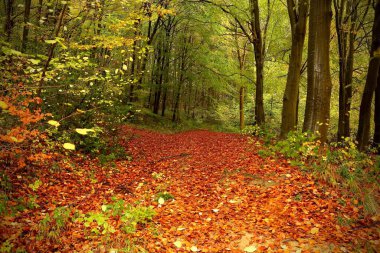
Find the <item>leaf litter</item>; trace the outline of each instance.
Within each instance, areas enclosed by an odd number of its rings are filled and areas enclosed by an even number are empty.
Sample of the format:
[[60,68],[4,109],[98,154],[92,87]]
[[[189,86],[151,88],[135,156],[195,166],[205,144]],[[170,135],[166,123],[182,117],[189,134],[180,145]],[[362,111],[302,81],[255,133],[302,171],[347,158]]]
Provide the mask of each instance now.
[[[127,241],[137,245],[131,252],[144,249],[148,252],[350,252],[355,249],[366,253],[369,244],[373,249],[379,248],[379,226],[360,214],[363,207],[340,194],[339,190],[316,181],[308,174],[288,165],[286,161],[263,158],[257,155],[258,147],[252,148],[246,137],[238,134],[220,133],[198,130],[174,134],[165,134],[125,127],[120,134],[137,136],[126,143],[121,143],[133,157],[132,161],[117,161],[114,169],[103,169],[96,160],[79,160],[64,164],[59,172],[52,172],[46,169],[37,173],[43,184],[36,190],[38,207],[26,209],[20,215],[3,217],[0,226],[2,243],[11,238],[13,247],[24,247],[27,252],[88,252],[106,248],[111,249],[126,249]],[[68,207],[72,216],[96,211],[101,212],[107,210],[106,203],[110,203],[115,196],[131,204],[138,202],[146,206],[153,206],[156,213],[152,222],[138,226],[135,233],[125,234],[120,229],[120,220],[111,218],[108,223],[117,230],[112,236],[91,234],[78,222],[69,221],[61,231],[58,240],[38,238],[41,221],[57,207]],[[25,197],[26,192],[33,193],[25,179],[27,175],[12,175],[11,180],[14,186],[14,197]],[[342,225],[342,219],[353,222]]]

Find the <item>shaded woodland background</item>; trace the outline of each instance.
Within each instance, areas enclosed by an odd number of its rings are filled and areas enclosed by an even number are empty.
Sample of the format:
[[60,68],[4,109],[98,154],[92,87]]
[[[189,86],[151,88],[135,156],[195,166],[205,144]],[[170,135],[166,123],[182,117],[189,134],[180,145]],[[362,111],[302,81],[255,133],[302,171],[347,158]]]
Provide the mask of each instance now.
[[104,121],[121,122],[133,116],[156,114],[176,122],[189,120],[217,124],[232,128],[254,125],[277,130],[284,138],[289,131],[296,129],[320,133],[322,142],[352,136],[358,140],[362,150],[375,135],[374,143],[378,143],[379,133],[369,126],[371,121],[380,117],[370,116],[373,109],[372,102],[377,84],[379,32],[379,19],[374,10],[379,8],[377,1],[342,0],[326,1],[281,1],[277,0],[259,1],[170,1],[166,0],[154,1],[30,1],[3,0],[1,4],[2,46],[1,87],[4,96],[18,84],[43,100],[41,111],[51,113],[64,124],[91,127]]
[[380,0],[73,0],[1,0],[0,8],[0,252],[51,252],[55,251],[102,252],[177,252],[221,252],[232,249],[237,252],[278,252],[282,250],[320,252],[375,252],[379,248],[380,202],[380,29]]

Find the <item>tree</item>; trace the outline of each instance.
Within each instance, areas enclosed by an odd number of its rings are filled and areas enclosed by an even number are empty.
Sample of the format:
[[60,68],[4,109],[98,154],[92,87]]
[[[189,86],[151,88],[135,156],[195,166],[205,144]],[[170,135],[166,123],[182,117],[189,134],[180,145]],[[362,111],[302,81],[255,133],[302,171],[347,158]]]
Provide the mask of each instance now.
[[322,0],[318,1],[311,1],[310,10],[308,52],[308,65],[307,96],[304,122],[303,131],[306,132],[308,131],[319,134],[321,143],[326,142],[328,132],[330,116],[330,104],[332,84],[330,73],[329,51],[330,37],[330,28],[332,16],[331,4],[333,0]]
[[373,141],[375,148],[377,148],[379,155],[380,153],[380,74],[378,74],[377,85],[375,93],[375,103],[374,122],[375,126],[374,133]]
[[[360,1],[356,0],[333,0],[335,14],[335,24],[337,35],[337,42],[339,58],[339,114],[337,138],[339,141],[346,137],[350,137],[350,120],[353,86],[354,55],[358,48],[355,44],[359,28],[363,25],[363,21],[369,10],[369,3],[365,6],[364,11],[360,14],[357,12],[360,5]],[[359,15],[361,15],[362,20],[359,19]]]
[[28,39],[29,29],[29,24],[28,24],[30,20],[31,1],[32,0],[25,0],[24,7],[25,8],[24,13],[24,19],[23,30],[22,39],[21,52],[25,52]]
[[[251,39],[254,48],[256,69],[256,82],[255,105],[255,121],[258,126],[265,124],[264,101],[263,95],[264,93],[264,67],[265,45],[265,41],[263,38],[262,31],[260,25],[260,14],[258,0],[250,0],[250,29],[252,34]],[[269,22],[270,13],[268,15],[268,19],[266,23],[266,27]],[[268,0],[268,8],[270,5],[270,0]],[[263,30],[266,31],[266,29]]]
[[4,32],[6,35],[7,42],[8,41],[10,41],[13,29],[14,23],[13,17],[14,7],[14,0],[6,0],[4,1],[5,11],[5,15],[6,15],[5,19],[4,28]]
[[[370,59],[366,81],[360,106],[359,121],[357,135],[358,149],[363,150],[368,146],[370,133],[370,129],[371,107],[374,93],[377,89],[379,77],[380,61],[380,0],[377,0],[375,7],[375,14],[373,26],[372,31],[372,40],[370,54]],[[375,110],[375,119],[376,127],[375,136],[376,142],[378,141],[379,131],[378,125],[379,121],[376,117],[379,113],[379,112]]]
[[290,57],[288,73],[286,87],[283,98],[282,120],[281,127],[281,137],[286,137],[289,131],[297,129],[297,123],[299,91],[299,86],[301,75],[302,59],[306,30],[308,9],[309,5],[309,0],[293,1],[295,0],[288,0],[287,5],[288,13],[290,21],[292,38],[291,52]]

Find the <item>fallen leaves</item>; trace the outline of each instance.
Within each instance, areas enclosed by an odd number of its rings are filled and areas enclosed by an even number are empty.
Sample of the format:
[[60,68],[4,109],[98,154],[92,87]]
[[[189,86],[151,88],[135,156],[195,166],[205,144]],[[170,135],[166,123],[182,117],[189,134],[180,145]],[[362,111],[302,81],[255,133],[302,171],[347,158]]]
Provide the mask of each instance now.
[[[342,217],[346,220],[359,220],[357,206],[341,204],[341,197],[335,190],[316,183],[309,175],[301,172],[285,163],[259,157],[247,142],[245,137],[236,134],[214,133],[203,131],[192,131],[171,135],[126,128],[120,134],[140,136],[125,144],[134,160],[117,162],[115,168],[107,170],[98,166],[96,160],[79,161],[70,168],[66,163],[68,169],[55,174],[40,172],[44,183],[34,192],[39,195],[38,203],[42,208],[29,210],[13,220],[20,231],[20,227],[38,223],[44,218],[40,216],[42,210],[51,212],[57,206],[70,206],[73,210],[88,213],[94,210],[108,212],[107,204],[115,196],[131,204],[137,201],[147,206],[154,206],[157,214],[153,219],[153,224],[138,225],[136,233],[126,234],[118,230],[108,239],[115,249],[124,249],[126,240],[149,252],[298,252],[302,250],[313,252],[330,247],[337,249],[344,248],[349,251],[355,245],[359,247],[369,241],[373,243],[380,238],[375,233],[375,228],[359,228],[354,230],[348,225],[338,225],[338,217]],[[56,246],[53,251],[76,251],[96,249],[107,236],[90,236],[83,233],[83,225],[73,222],[61,234],[63,245],[73,246]],[[28,245],[36,251],[43,252],[52,251],[52,243],[38,241],[32,231],[13,241],[14,245]],[[21,183],[28,177],[17,175],[21,177],[12,176],[20,197],[24,194],[25,189],[32,192],[28,185],[36,181]],[[13,229],[16,236],[16,229],[11,227],[11,221],[0,225],[2,239],[11,234]],[[110,224],[117,229],[120,225],[117,220],[109,219]]]

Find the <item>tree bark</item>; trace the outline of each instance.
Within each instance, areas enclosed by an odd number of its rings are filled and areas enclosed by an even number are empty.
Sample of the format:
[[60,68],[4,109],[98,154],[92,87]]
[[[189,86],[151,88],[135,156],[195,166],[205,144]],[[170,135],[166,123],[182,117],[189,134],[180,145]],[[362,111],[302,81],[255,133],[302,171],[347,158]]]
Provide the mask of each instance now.
[[6,40],[9,42],[11,38],[12,33],[14,24],[13,18],[14,4],[14,0],[6,0],[5,3],[5,12],[6,14],[4,26],[4,32],[6,35]]
[[380,68],[379,71],[377,82],[377,86],[375,92],[375,101],[374,120],[375,128],[374,132],[373,143],[375,148],[377,148],[379,155],[380,153]]
[[137,70],[136,68],[137,64],[137,36],[138,36],[140,32],[139,29],[141,21],[140,19],[139,19],[135,21],[134,26],[135,31],[134,34],[133,51],[132,55],[131,74],[131,81],[129,93],[129,101],[131,102],[135,102],[137,99],[135,95],[134,89],[135,87],[135,81]]
[[356,37],[357,21],[357,10],[358,0],[334,0],[335,16],[335,23],[337,34],[339,58],[339,116],[337,137],[338,141],[350,136],[350,115],[352,91],[353,60],[354,51],[354,42]]
[[30,20],[31,1],[32,0],[25,0],[24,19],[24,24],[22,38],[21,52],[25,52],[27,44],[29,31],[29,26],[28,24]]
[[297,7],[295,0],[288,0],[288,12],[290,20],[292,35],[292,41],[291,50],[288,73],[286,86],[283,98],[282,120],[280,137],[283,138],[292,130],[296,130],[298,121],[298,108],[299,86],[301,75],[302,59],[306,30],[308,9],[309,5],[309,0],[303,0],[299,2]]
[[357,135],[358,149],[363,150],[368,146],[370,133],[370,128],[371,108],[373,97],[375,91],[377,86],[380,64],[380,59],[379,55],[380,47],[380,0],[376,0],[375,15],[373,27],[372,32],[372,42],[370,54],[370,59],[366,81],[360,107],[359,119],[359,123]]
[[319,138],[322,143],[326,142],[328,132],[330,116],[330,104],[332,84],[330,73],[329,53],[330,35],[330,28],[332,16],[331,4],[333,0],[320,0],[316,1],[311,1],[310,10],[309,33],[308,66],[308,74],[307,97],[303,131],[308,131],[319,134]]
[[265,123],[264,102],[263,96],[264,90],[263,83],[264,85],[264,74],[263,76],[264,68],[264,56],[263,39],[261,31],[260,22],[260,13],[259,9],[258,0],[250,0],[251,22],[250,22],[252,34],[254,51],[255,56],[256,70],[256,82],[255,87],[256,85],[255,102],[255,123],[260,126]]
[[240,130],[243,130],[244,128],[245,123],[244,114],[244,96],[245,98],[244,86],[240,86],[239,95],[239,110],[240,126]]
[[[57,43],[53,43],[55,44],[51,44],[48,50],[48,57],[44,65],[39,83],[38,82],[37,97],[41,97],[42,90],[48,68],[51,61],[53,57],[55,46],[56,48]],[[67,4],[64,4],[57,21],[52,39],[54,39],[57,37],[58,37],[60,30],[61,29],[65,13],[67,8]]]

